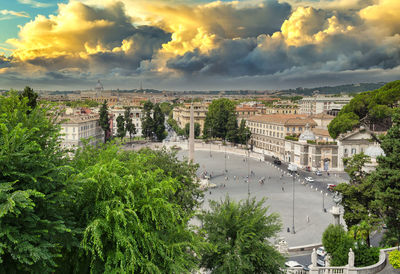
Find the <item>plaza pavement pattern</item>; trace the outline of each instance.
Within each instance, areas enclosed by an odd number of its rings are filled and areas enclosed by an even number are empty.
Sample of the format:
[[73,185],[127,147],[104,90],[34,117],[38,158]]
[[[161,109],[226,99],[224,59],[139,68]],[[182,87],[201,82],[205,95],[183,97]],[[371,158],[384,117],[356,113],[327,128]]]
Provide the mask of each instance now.
[[[279,213],[282,223],[282,229],[278,237],[285,239],[290,247],[321,243],[322,233],[330,223],[333,223],[333,217],[328,211],[333,206],[332,195],[321,194],[321,189],[316,190],[312,183],[305,185],[301,184],[304,180],[303,175],[295,179],[295,234],[292,234],[292,182],[293,178],[283,169],[270,163],[250,158],[247,162],[247,158],[241,155],[227,154],[226,162],[228,173],[227,179],[224,174],[225,161],[224,152],[211,152],[211,158],[209,151],[197,151],[195,153],[195,162],[199,164],[199,168],[197,172],[199,177],[204,171],[212,175],[210,182],[217,185],[217,188],[206,190],[204,200],[202,208],[209,209],[209,205],[208,200],[218,200],[223,199],[227,195],[236,200],[246,199],[248,196],[248,186],[246,177],[248,173],[247,164],[254,175],[250,176],[250,197],[254,197],[258,200],[263,198],[267,198],[265,205],[269,206],[269,213],[275,212]],[[182,150],[177,154],[180,159],[187,158],[187,150]],[[265,183],[260,185],[259,181],[261,178],[265,178]],[[327,211],[323,212],[323,202]],[[290,232],[287,232],[287,228],[290,228]],[[281,179],[283,171],[285,173]]]

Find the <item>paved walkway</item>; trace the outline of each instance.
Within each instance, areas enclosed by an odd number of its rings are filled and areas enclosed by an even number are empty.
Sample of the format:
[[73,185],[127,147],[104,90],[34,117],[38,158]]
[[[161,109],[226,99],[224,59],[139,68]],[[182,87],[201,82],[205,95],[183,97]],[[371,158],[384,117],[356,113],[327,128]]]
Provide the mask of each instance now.
[[[250,158],[248,163],[243,155],[228,154],[227,159],[228,181],[223,173],[225,165],[225,160],[224,153],[220,152],[211,152],[211,158],[209,151],[201,151],[197,150],[195,153],[195,162],[199,163],[200,167],[197,174],[199,175],[206,170],[209,173],[213,174],[211,181],[219,187],[205,192],[205,201],[202,208],[209,209],[208,200],[219,200],[228,195],[236,200],[246,199],[248,196],[248,189],[250,189],[250,196],[258,199],[267,198],[266,204],[270,207],[269,213],[276,212],[281,216],[283,230],[278,234],[285,239],[291,247],[321,242],[321,237],[323,232],[328,225],[333,222],[332,214],[323,212],[323,204],[328,209],[332,207],[333,203],[330,195],[322,195],[320,191],[302,184],[296,178],[295,183],[295,234],[286,232],[288,227],[292,231],[293,211],[293,179],[288,174],[272,164]],[[254,173],[250,178],[250,182],[248,185],[246,180],[248,169]],[[187,151],[180,151],[179,156],[183,158],[187,156]],[[265,178],[265,182],[263,185],[259,183],[260,178]],[[285,174],[281,179],[282,173]]]

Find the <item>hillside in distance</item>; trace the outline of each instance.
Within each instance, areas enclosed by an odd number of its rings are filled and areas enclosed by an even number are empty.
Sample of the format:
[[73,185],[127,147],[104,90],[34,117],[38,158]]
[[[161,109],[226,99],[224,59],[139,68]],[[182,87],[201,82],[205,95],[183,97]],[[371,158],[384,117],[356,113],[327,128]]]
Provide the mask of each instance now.
[[295,89],[288,89],[279,91],[282,94],[296,94],[310,96],[316,91],[320,94],[338,94],[342,93],[349,94],[354,94],[366,91],[375,90],[380,88],[386,84],[385,82],[379,82],[377,83],[368,83],[350,84],[334,86],[329,86],[310,88],[304,88],[300,87]]

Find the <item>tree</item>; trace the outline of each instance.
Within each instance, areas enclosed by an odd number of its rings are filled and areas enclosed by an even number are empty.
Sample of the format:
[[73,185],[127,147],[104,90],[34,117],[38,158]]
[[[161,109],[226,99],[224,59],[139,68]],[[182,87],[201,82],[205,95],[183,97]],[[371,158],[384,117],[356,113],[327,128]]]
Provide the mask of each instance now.
[[29,97],[19,96],[12,90],[8,97],[0,96],[0,273],[50,273],[55,271],[57,258],[61,256],[61,247],[68,248],[70,242],[70,229],[67,225],[68,214],[63,210],[65,201],[64,192],[68,170],[66,165],[67,157],[60,147],[60,140],[59,127],[56,123],[56,115],[53,111],[51,116],[47,105],[32,108],[32,104],[28,106]]
[[200,216],[206,239],[212,245],[212,249],[205,249],[203,253],[202,266],[210,270],[214,273],[280,273],[285,260],[283,256],[270,244],[268,239],[275,236],[281,229],[281,225],[278,215],[274,213],[267,215],[268,207],[264,207],[264,199],[257,202],[254,198],[245,200],[238,203],[228,197],[224,201],[218,202],[214,201],[210,201],[210,212],[204,211]]
[[24,98],[22,97],[28,98],[27,106],[30,107],[30,110],[28,110],[28,114],[29,113],[37,106],[37,102],[38,94],[33,91],[33,89],[28,86],[27,85],[24,89],[24,90],[20,95],[20,99]]
[[243,119],[242,118],[240,125],[240,126],[238,130],[238,142],[241,144],[247,144],[248,140],[250,140],[251,136],[251,132],[247,126],[246,125],[246,121]]
[[131,111],[130,107],[126,107],[128,108],[125,108],[124,116],[125,124],[125,131],[129,133],[130,139],[131,140],[133,135],[137,134],[136,133],[136,128],[132,120],[131,115]]
[[[216,137],[226,139],[227,131],[228,131],[227,126],[230,117],[233,116],[236,118],[235,105],[233,102],[226,98],[220,98],[222,99],[213,100],[209,107],[206,115],[203,133],[205,136],[212,137]],[[211,133],[211,136],[207,136]]]
[[329,123],[328,128],[329,133],[333,139],[336,139],[339,135],[341,133],[345,133],[345,132],[353,130],[355,126],[359,125],[359,116],[358,116],[354,113],[346,113],[336,117]]
[[[369,179],[369,174],[363,170],[365,164],[370,162],[370,157],[362,153],[361,154],[357,154],[350,158],[343,159],[345,166],[346,166],[345,171],[349,174],[350,178],[349,184],[345,183],[339,184],[335,189],[342,194],[342,204],[344,208],[344,213],[343,217],[346,223],[347,227],[351,228],[360,224],[363,223],[363,231],[365,231],[365,239],[368,246],[370,246],[370,231],[381,222],[378,210],[374,204],[376,188],[374,182]],[[353,235],[356,240],[357,237],[357,231],[360,232],[359,227],[356,227]]]
[[65,272],[72,272],[71,268],[79,264],[78,273],[189,273],[197,267],[199,250],[202,243],[201,238],[189,228],[188,223],[192,216],[191,212],[186,211],[177,201],[176,196],[181,183],[167,171],[157,168],[149,167],[148,163],[157,161],[157,156],[147,149],[146,153],[136,152],[120,152],[119,148],[113,145],[108,145],[102,148],[89,148],[79,151],[72,163],[77,174],[70,177],[67,183],[77,190],[72,205],[77,227],[80,232],[77,237],[81,240],[79,256],[69,257],[71,261]]
[[117,136],[121,138],[121,142],[124,136],[125,138],[126,133],[125,124],[124,126],[125,121],[124,117],[120,114],[117,118],[116,120],[117,122]]
[[169,116],[173,108],[173,107],[170,103],[166,102],[162,102],[160,105],[160,108],[162,112],[165,116]]
[[380,210],[389,233],[397,238],[397,246],[400,242],[400,186],[399,182],[400,174],[400,110],[398,107],[393,117],[393,126],[388,130],[386,135],[382,138],[381,147],[386,155],[377,158],[378,166],[375,171],[370,174],[370,181],[374,183],[377,187],[376,196],[376,205]]
[[[200,136],[201,127],[199,123],[194,123],[194,137],[197,138]],[[190,123],[186,123],[185,126],[184,130],[186,138],[187,137],[189,137],[190,129]]]
[[236,116],[231,115],[228,120],[227,125],[227,129],[226,140],[228,140],[230,142],[237,143],[238,141],[238,136],[239,132],[237,122]]
[[323,234],[322,239],[322,243],[326,250],[331,256],[331,260],[330,262],[332,266],[342,266],[348,264],[348,253],[350,248],[353,248],[353,240],[348,235],[344,229],[342,225],[336,225],[330,224],[326,229]]
[[143,137],[148,138],[153,138],[154,126],[154,121],[151,115],[152,115],[153,104],[149,101],[146,101],[143,106],[142,127],[142,133]]
[[110,133],[109,115],[108,110],[107,101],[105,100],[102,105],[100,109],[100,126],[104,132],[104,143],[106,143],[110,136],[111,132]]
[[154,107],[153,112],[154,110],[154,120],[153,131],[156,136],[158,141],[162,141],[166,137],[165,124],[165,116],[162,112],[159,104],[155,104]]

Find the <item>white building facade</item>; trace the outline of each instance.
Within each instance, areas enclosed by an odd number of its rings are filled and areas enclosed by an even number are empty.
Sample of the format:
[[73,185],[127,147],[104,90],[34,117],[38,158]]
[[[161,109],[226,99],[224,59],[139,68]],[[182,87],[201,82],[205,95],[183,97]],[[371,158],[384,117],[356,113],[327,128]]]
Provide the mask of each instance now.
[[313,115],[321,113],[326,113],[332,110],[340,110],[343,106],[347,104],[351,101],[352,97],[346,96],[337,97],[317,96],[312,97],[306,97],[302,98],[299,102],[300,108],[300,114],[304,114]]
[[[136,131],[135,137],[136,136],[141,136],[142,134],[142,120],[141,122],[142,116],[142,109],[138,108],[131,108],[130,112],[131,112],[132,123],[135,125]],[[124,118],[125,108],[116,106],[110,109],[109,108],[109,113],[112,114],[112,132],[115,137],[117,134],[117,122],[116,120],[119,115],[122,115]],[[129,137],[129,132],[127,132],[125,136]]]
[[89,139],[89,144],[96,145],[102,143],[104,138],[104,133],[100,126],[99,115],[95,114],[74,114],[72,115],[66,115],[60,117],[61,123],[61,129],[60,133],[62,134],[61,139],[62,139],[61,146],[68,149],[75,149],[82,146],[84,139]]

